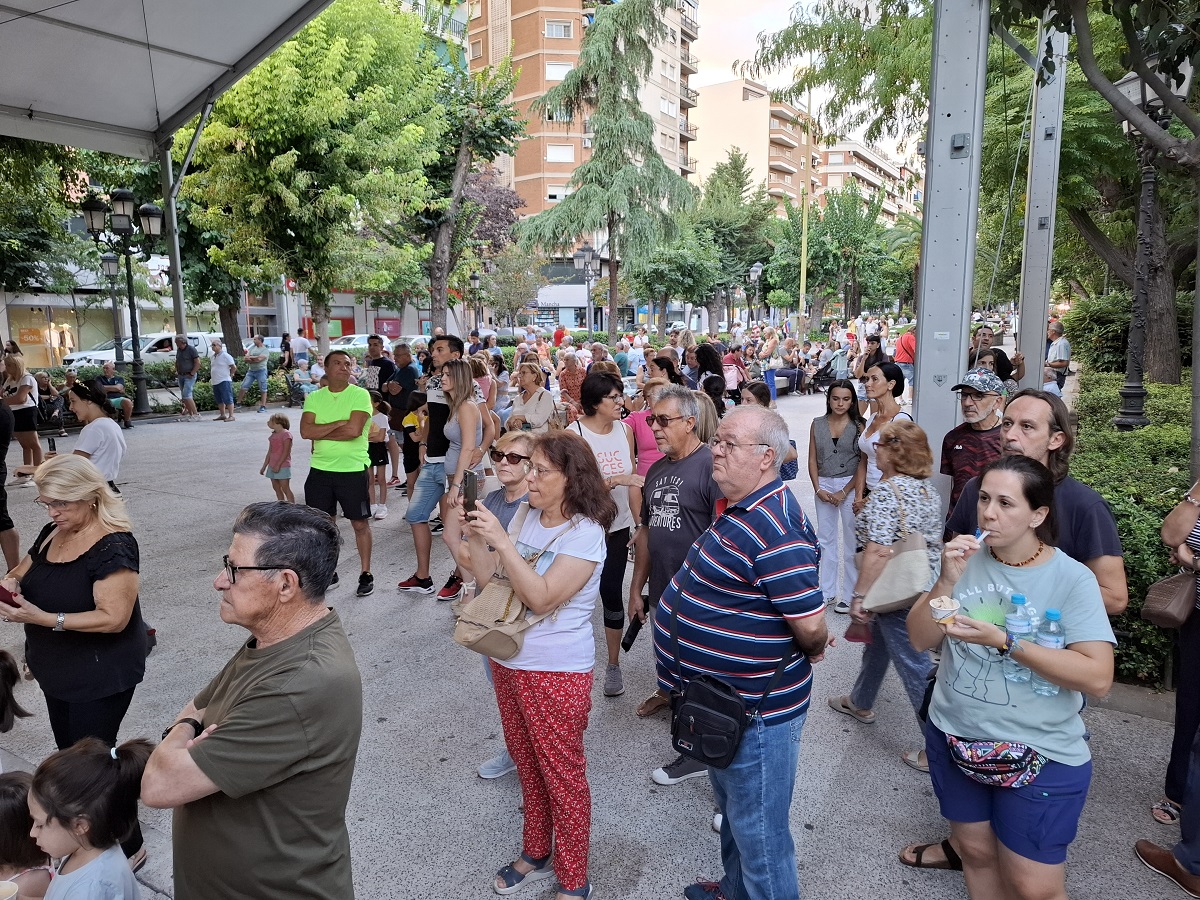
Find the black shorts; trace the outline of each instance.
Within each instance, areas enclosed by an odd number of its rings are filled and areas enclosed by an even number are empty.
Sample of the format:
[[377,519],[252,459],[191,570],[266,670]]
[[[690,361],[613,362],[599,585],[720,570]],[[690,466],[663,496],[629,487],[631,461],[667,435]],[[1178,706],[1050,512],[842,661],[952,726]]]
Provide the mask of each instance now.
[[369,467],[387,466],[389,459],[386,442],[368,442],[368,449]]
[[37,425],[37,407],[27,407],[20,409],[13,409],[14,424],[13,429],[14,433],[25,432],[32,432],[36,431]]
[[349,520],[368,519],[371,515],[367,471],[355,472],[332,472],[310,468],[304,487],[305,502],[309,506],[320,510],[336,517],[339,504],[345,518]]

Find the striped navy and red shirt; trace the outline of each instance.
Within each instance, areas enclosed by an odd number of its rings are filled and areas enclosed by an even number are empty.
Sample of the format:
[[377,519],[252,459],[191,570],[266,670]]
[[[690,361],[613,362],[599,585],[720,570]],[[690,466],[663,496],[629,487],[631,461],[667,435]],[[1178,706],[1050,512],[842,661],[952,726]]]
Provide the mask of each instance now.
[[[781,658],[798,648],[787,620],[824,614],[824,602],[818,579],[819,553],[816,536],[796,497],[777,479],[728,507],[696,541],[658,604],[654,620],[654,638],[659,686],[665,690],[680,689],[679,675],[711,674],[736,688],[750,708],[757,705]],[[812,669],[803,653],[787,669],[759,712],[768,723],[780,723],[800,716],[808,709]],[[671,611],[678,606],[678,652],[671,636]]]

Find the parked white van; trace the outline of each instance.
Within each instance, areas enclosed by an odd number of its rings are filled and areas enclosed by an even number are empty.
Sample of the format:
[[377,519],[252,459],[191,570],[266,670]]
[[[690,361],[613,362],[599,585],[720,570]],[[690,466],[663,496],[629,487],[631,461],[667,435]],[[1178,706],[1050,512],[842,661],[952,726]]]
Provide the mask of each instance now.
[[[174,332],[160,332],[141,336],[141,355],[144,363],[174,361],[176,349],[174,341]],[[63,365],[67,368],[92,365],[99,366],[106,362],[115,361],[116,356],[114,340],[109,340],[87,350],[76,351],[64,358]],[[220,333],[189,333],[188,341],[201,357],[211,356],[211,340],[224,340]],[[122,345],[124,358],[127,362],[132,361],[132,338],[126,338]]]

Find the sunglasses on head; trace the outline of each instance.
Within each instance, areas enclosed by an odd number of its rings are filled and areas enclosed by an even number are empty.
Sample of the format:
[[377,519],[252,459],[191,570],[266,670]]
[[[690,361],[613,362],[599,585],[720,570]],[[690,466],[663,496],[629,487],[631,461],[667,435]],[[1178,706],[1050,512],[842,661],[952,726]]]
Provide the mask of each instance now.
[[503,459],[512,465],[517,465],[523,462],[529,461],[531,457],[522,455],[512,452],[506,453],[495,449],[491,449],[489,454],[493,462],[498,463]]

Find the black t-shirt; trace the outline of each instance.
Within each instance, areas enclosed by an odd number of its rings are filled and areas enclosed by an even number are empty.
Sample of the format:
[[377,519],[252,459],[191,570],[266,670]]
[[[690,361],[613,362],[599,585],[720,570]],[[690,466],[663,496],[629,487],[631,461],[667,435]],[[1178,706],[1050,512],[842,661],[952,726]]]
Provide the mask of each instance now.
[[649,530],[650,569],[648,586],[651,603],[656,604],[683,563],[693,543],[712,524],[717,501],[723,496],[712,477],[713,465],[711,450],[703,443],[695,452],[677,461],[664,457],[653,464],[646,475],[642,498],[641,521]]
[[[995,374],[999,377],[1002,382],[1010,379],[1015,368],[1005,351],[996,347],[991,347],[987,350],[993,354]],[[969,354],[968,369],[976,367],[976,357],[981,351],[976,351]]]
[[403,419],[407,415],[409,398],[411,394],[417,387],[422,372],[414,361],[405,366],[394,366],[393,374],[388,378],[386,383],[400,386],[400,391],[394,394],[389,391],[381,391],[391,408],[389,415],[389,423],[391,428],[398,431],[403,428]]
[[[126,627],[119,633],[57,632],[43,626],[25,625],[25,659],[46,696],[69,702],[86,702],[126,691],[141,682],[145,674],[146,628],[140,612],[140,601],[136,601]],[[131,533],[121,532],[105,535],[76,559],[63,563],[47,562],[43,546],[56,526],[51,522],[44,527],[30,548],[31,566],[21,580],[21,592],[32,603],[46,612],[67,614],[94,611],[93,583],[123,569],[140,571],[138,543]]]

